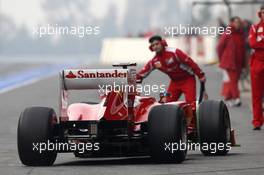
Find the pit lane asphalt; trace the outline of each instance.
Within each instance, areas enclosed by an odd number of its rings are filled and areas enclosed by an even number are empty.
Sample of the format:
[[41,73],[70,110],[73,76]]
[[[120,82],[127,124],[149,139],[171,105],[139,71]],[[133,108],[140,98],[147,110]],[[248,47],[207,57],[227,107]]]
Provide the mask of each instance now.
[[[249,106],[250,101],[247,97],[242,99],[242,107],[238,108],[229,108],[230,112],[232,127],[236,129],[237,142],[242,146],[233,148],[227,156],[207,157],[203,156],[199,151],[189,151],[187,158],[182,164],[155,164],[148,158],[124,158],[102,159],[82,159],[76,158],[70,153],[59,154],[53,167],[27,167],[21,164],[17,154],[16,135],[18,119],[21,111],[28,106],[45,106],[52,107],[58,112],[58,76],[54,76],[37,82],[2,94],[0,94],[0,149],[0,175],[19,174],[36,174],[40,175],[49,174],[57,175],[80,174],[109,174],[113,175],[134,174],[142,175],[157,174],[165,175],[182,174],[246,174],[263,174],[264,168],[264,128],[260,131],[252,131],[251,120],[251,114]],[[220,99],[219,95],[221,79],[221,74],[215,66],[202,67],[206,71],[207,77],[207,90],[211,99]],[[93,101],[97,100],[97,94],[93,92],[74,92],[71,101]],[[143,82],[146,84],[160,84],[163,82],[168,82],[168,77],[155,71]],[[93,66],[95,69],[99,66]]]

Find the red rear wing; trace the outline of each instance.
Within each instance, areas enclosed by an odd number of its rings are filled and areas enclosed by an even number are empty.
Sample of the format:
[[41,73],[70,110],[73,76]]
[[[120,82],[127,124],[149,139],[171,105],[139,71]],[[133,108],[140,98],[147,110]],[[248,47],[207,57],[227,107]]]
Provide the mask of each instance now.
[[[68,95],[67,90],[84,90],[99,89],[102,87],[110,86],[111,87],[117,86],[122,87],[129,85],[129,87],[136,86],[136,69],[68,69],[62,71],[60,75],[60,117],[60,121],[67,121],[68,119],[67,113],[68,101]],[[129,98],[131,94],[130,92],[135,93],[129,90],[126,94],[126,98],[130,101]]]

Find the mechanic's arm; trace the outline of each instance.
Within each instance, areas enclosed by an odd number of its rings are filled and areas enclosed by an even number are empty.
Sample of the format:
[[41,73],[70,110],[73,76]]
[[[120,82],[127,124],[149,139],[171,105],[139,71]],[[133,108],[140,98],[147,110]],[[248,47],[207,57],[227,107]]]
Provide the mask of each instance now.
[[142,81],[142,80],[150,74],[150,72],[152,72],[155,68],[153,65],[152,60],[151,60],[145,65],[144,66],[139,72],[138,71],[136,78],[137,76],[137,79]]
[[264,49],[264,41],[262,37],[260,36],[258,37],[257,35],[256,28],[252,25],[250,29],[249,36],[249,44],[252,49]]
[[195,62],[187,55],[183,52],[181,50],[177,49],[175,53],[176,53],[176,55],[180,61],[181,62],[185,64],[190,67],[193,71],[198,77],[200,80],[201,81],[205,82],[206,80],[205,74]]

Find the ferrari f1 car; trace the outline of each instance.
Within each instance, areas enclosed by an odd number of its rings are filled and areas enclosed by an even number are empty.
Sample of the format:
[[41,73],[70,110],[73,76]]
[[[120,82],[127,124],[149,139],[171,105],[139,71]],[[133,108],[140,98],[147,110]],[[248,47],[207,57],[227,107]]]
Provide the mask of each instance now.
[[[73,152],[76,157],[90,157],[150,156],[155,162],[172,162],[179,163],[185,160],[187,150],[192,149],[191,144],[200,145],[201,152],[205,155],[226,155],[233,144],[232,134],[228,109],[223,101],[208,100],[204,100],[203,95],[205,90],[203,82],[201,85],[199,100],[194,104],[189,104],[184,101],[164,102],[153,97],[149,96],[142,96],[133,88],[137,85],[136,74],[136,70],[132,67],[137,64],[118,64],[112,69],[79,69],[63,70],[60,74],[60,114],[57,116],[52,108],[44,107],[31,107],[27,108],[21,113],[18,124],[17,137],[18,151],[21,162],[25,165],[32,166],[48,166],[53,164],[58,153],[63,152]],[[118,89],[113,88],[102,95],[100,103],[84,102],[73,103],[68,106],[68,91],[73,90],[81,90],[98,89],[104,85],[125,85],[125,89]],[[159,98],[165,98],[164,93]]]

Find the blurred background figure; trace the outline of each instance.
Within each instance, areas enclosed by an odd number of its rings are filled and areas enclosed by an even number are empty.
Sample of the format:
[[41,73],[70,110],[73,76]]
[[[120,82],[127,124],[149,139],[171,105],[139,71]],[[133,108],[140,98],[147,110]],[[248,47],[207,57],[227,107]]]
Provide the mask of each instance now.
[[253,115],[253,119],[252,123],[254,127],[253,129],[256,130],[260,130],[262,125],[263,125],[263,114],[262,101],[264,93],[264,38],[264,5],[262,5],[258,13],[259,19],[260,17],[260,22],[254,25],[250,28],[249,37],[249,42],[250,46],[253,50],[250,61],[251,84],[252,92],[252,99]]
[[230,19],[230,25],[229,23],[230,30],[226,30],[226,31],[221,37],[217,45],[217,51],[220,61],[220,68],[222,68],[224,73],[223,78],[223,82],[221,94],[228,105],[233,106],[237,106],[235,107],[241,106],[240,94],[238,86],[239,77],[240,77],[242,70],[245,66],[245,37],[243,32],[242,27],[241,19],[238,17],[234,17]]

